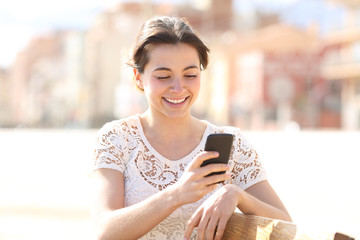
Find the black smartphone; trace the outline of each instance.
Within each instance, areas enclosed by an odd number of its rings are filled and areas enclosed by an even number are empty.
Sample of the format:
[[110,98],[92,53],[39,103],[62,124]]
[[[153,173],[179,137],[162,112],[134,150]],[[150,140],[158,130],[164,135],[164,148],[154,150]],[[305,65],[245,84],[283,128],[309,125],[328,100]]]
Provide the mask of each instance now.
[[[215,151],[219,153],[219,157],[206,160],[201,164],[201,167],[210,164],[219,163],[223,163],[227,164],[228,163],[231,150],[233,142],[234,136],[233,134],[225,133],[217,133],[213,134],[210,134],[207,138],[207,140],[205,146],[205,151]],[[222,171],[220,172],[214,172],[206,176],[210,176],[215,174],[219,174],[226,173]]]

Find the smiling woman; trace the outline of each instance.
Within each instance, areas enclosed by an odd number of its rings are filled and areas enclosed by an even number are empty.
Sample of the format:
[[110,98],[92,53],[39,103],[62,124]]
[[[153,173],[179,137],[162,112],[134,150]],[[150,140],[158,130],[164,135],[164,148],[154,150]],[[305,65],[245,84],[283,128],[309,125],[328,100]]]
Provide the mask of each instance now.
[[[97,235],[98,239],[147,239],[221,239],[227,222],[236,208],[245,213],[286,220],[291,220],[279,198],[268,182],[265,171],[256,152],[241,134],[239,129],[227,126],[220,127],[192,116],[191,108],[198,97],[200,89],[201,71],[207,68],[209,49],[195,33],[185,19],[170,17],[158,17],[146,21],[138,36],[132,60],[130,64],[133,68],[135,84],[144,94],[148,102],[148,108],[144,113],[107,123],[100,129],[94,159],[94,169],[95,195],[93,211]],[[203,150],[208,136],[215,133],[229,133],[235,136],[228,164],[210,164],[202,167],[203,162],[209,159],[218,157],[219,153]],[[212,176],[212,172],[222,172]]]

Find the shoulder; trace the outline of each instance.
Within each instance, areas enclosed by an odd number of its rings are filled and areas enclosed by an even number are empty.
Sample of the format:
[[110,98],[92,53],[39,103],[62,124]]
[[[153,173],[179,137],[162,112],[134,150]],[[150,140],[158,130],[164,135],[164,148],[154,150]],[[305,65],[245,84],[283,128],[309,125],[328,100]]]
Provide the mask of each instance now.
[[210,130],[209,132],[212,133],[227,133],[232,134],[236,137],[234,138],[243,138],[243,134],[242,136],[240,128],[232,126],[218,126],[211,123],[208,123]]
[[95,145],[93,170],[101,168],[108,168],[117,170],[121,172],[124,172],[131,155],[136,148],[137,144],[137,137],[138,132],[136,120],[136,116],[123,119],[115,120],[107,123],[98,131]]
[[112,121],[105,124],[98,130],[98,138],[99,136],[110,135],[127,135],[127,134],[131,135],[138,131],[138,126],[137,121],[138,117],[136,116],[131,116],[129,117]]
[[210,127],[210,133],[229,133],[234,135],[234,139],[233,144],[235,148],[240,149],[247,149],[247,150],[252,148],[252,145],[248,142],[246,138],[243,134],[240,128],[232,126],[217,126],[213,124],[209,123],[208,123]]

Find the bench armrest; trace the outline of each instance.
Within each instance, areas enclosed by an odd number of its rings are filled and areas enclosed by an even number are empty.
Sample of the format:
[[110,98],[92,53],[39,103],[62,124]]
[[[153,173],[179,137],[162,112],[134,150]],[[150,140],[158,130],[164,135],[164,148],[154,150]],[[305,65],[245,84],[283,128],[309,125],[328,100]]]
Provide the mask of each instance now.
[[294,223],[278,220],[262,217],[251,215],[247,215],[236,212],[234,213],[228,222],[222,239],[229,240],[237,240],[241,239],[258,240],[317,240],[352,240],[354,239],[341,233],[311,232],[307,232],[301,229],[296,225]]

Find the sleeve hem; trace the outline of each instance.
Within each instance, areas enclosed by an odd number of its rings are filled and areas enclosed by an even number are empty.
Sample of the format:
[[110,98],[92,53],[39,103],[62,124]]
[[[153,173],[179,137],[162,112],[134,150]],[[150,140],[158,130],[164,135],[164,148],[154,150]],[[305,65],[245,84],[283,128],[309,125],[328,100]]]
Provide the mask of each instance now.
[[114,166],[106,164],[107,165],[98,165],[93,167],[90,171],[90,175],[92,175],[96,170],[101,169],[112,169],[118,171],[122,173],[124,173],[124,170],[116,166]]
[[260,177],[244,185],[243,186],[243,190],[245,190],[254,185],[255,184],[259,183],[260,182],[269,180],[266,178],[268,177]]

